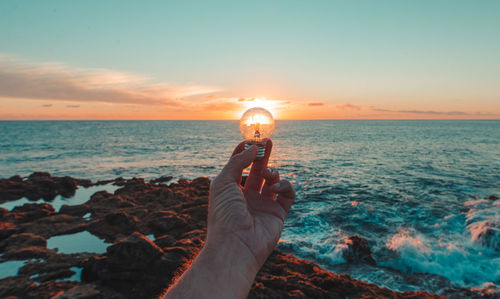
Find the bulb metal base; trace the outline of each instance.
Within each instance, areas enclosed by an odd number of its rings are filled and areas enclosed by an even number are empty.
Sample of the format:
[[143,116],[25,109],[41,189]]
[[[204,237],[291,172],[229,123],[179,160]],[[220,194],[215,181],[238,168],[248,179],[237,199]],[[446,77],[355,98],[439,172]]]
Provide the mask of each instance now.
[[263,158],[265,154],[266,145],[266,141],[262,142],[253,142],[249,141],[245,143],[245,150],[249,149],[251,146],[255,144],[257,147],[258,151],[256,157],[257,158]]

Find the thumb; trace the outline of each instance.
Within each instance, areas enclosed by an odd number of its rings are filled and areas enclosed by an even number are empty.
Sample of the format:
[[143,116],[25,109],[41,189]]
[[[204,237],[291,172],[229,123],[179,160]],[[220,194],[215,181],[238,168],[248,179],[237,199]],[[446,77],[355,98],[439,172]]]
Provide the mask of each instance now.
[[249,166],[255,159],[257,154],[257,148],[254,144],[250,148],[232,156],[220,174],[222,179],[237,182],[239,182],[243,170]]

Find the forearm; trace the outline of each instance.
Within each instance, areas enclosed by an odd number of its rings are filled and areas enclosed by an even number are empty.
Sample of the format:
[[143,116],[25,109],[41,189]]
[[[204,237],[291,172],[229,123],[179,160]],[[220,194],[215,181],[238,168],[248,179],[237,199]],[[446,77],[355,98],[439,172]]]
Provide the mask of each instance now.
[[239,240],[232,238],[226,238],[221,242],[207,242],[204,247],[189,268],[174,285],[168,291],[163,299],[178,298],[246,298],[259,268],[254,258],[248,250]]

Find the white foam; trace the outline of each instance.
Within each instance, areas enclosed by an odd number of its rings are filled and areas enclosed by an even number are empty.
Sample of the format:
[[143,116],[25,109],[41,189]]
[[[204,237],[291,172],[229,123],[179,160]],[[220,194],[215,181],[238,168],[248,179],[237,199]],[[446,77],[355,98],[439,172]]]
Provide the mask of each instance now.
[[441,275],[449,279],[455,284],[463,286],[478,286],[488,281],[497,282],[500,280],[500,257],[496,254],[488,249],[478,248],[464,235],[455,235],[454,238],[448,239],[443,238],[436,242],[413,230],[407,229],[403,229],[388,239],[387,244],[387,248],[398,253],[398,258],[385,261],[379,264],[391,267],[407,273],[429,273]]
[[498,251],[500,251],[500,200],[477,199],[479,200],[468,201],[464,204],[469,209],[466,218],[467,228],[469,231],[471,236],[471,240],[485,247]]

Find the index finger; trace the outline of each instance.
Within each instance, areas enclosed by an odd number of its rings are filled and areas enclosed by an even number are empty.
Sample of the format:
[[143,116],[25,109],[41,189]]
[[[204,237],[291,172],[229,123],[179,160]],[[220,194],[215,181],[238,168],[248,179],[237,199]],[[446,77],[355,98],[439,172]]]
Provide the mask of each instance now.
[[[231,157],[238,154],[243,151],[245,150],[245,146],[246,142],[244,141],[240,143],[235,147],[231,156]],[[240,174],[239,180],[238,178],[237,183],[239,186],[240,184],[242,179]]]
[[265,152],[264,157],[253,162],[249,175],[246,180],[244,189],[250,190],[254,190],[259,192],[262,186],[264,179],[262,175],[262,171],[267,168],[267,166],[270,156],[272,149],[272,140],[268,139],[265,145]]

